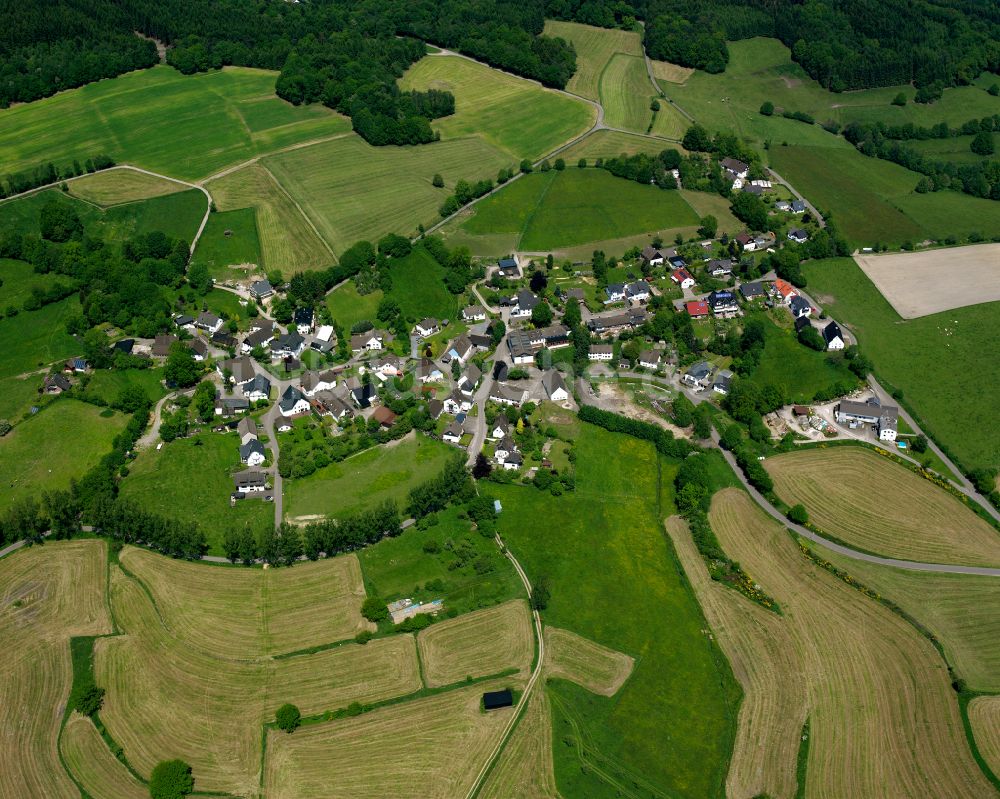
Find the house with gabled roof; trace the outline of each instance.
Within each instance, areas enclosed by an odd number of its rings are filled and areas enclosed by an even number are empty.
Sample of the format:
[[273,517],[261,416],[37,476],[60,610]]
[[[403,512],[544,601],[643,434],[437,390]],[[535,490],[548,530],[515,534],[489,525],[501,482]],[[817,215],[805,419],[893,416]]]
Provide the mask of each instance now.
[[787,235],[787,238],[792,241],[799,244],[804,244],[809,238],[807,231],[796,228],[789,231]]
[[662,354],[659,350],[653,349],[648,349],[640,352],[638,362],[640,367],[654,371],[660,367],[662,360]]
[[236,494],[241,495],[252,493],[266,492],[267,475],[263,472],[251,469],[235,473],[233,476],[234,484]]
[[767,294],[764,285],[760,282],[751,282],[749,283],[742,283],[739,288],[739,291],[744,300],[748,302],[764,298]]
[[271,384],[270,380],[262,374],[256,374],[251,380],[243,384],[242,389],[244,396],[250,401],[255,402],[270,399]]
[[550,369],[543,374],[542,381],[542,386],[549,400],[553,402],[565,402],[569,397],[569,393],[564,380],[560,372],[555,369]]
[[588,360],[599,362],[609,362],[613,360],[613,354],[614,350],[613,345],[594,344],[589,346],[588,353]]
[[835,321],[831,320],[822,330],[822,334],[828,350],[833,351],[844,349],[846,343],[842,332],[839,326]]
[[625,298],[631,302],[645,302],[650,298],[651,292],[648,284],[644,279],[627,284],[624,289]]
[[487,317],[487,313],[484,307],[480,305],[472,305],[464,307],[461,313],[463,321],[468,322],[472,322],[485,321]]
[[297,307],[293,314],[293,323],[299,335],[304,336],[309,335],[312,331],[314,326],[315,316],[313,307]]
[[696,300],[685,303],[685,310],[692,319],[696,319],[708,317],[709,313],[709,308],[708,303],[702,300]]
[[523,318],[530,317],[534,308],[540,303],[541,299],[528,289],[523,289],[510,299],[510,318]]
[[671,280],[678,285],[682,289],[692,288],[696,282],[694,278],[687,269],[682,267],[674,271],[671,275]]
[[374,329],[363,333],[351,336],[351,348],[353,352],[373,351],[377,351],[386,347],[394,341],[394,337],[388,332],[381,330]]
[[705,267],[706,273],[714,277],[726,277],[732,275],[733,271],[733,263],[731,259],[714,259],[709,261]]
[[256,437],[239,446],[241,461],[251,467],[258,466],[264,463],[266,459],[266,451],[263,445]]
[[718,290],[710,293],[706,299],[707,304],[716,316],[726,316],[738,313],[739,308],[735,293],[729,290]]
[[288,386],[283,393],[278,403],[278,407],[281,414],[286,417],[291,417],[301,415],[309,412],[310,408],[310,404],[302,391],[293,386]]
[[807,317],[811,315],[812,308],[809,302],[797,294],[790,298],[789,303],[789,309],[795,318]]
[[795,288],[788,282],[779,278],[772,282],[772,289],[775,294],[781,303],[786,305],[790,304],[793,297],[798,296]]
[[244,354],[249,354],[254,349],[258,347],[264,348],[268,346],[274,335],[274,328],[269,324],[252,331],[244,337],[239,350]]
[[728,395],[733,377],[733,372],[727,369],[722,369],[716,375],[712,383],[712,388],[714,392],[723,395]]
[[470,411],[472,406],[471,399],[467,396],[459,389],[455,389],[443,402],[444,411],[453,415]]
[[431,317],[427,317],[416,323],[412,331],[417,335],[425,338],[433,335],[440,331],[441,327],[439,321],[435,318]]
[[286,357],[297,358],[301,355],[305,348],[305,340],[302,334],[296,329],[277,337],[270,342],[270,348],[272,357],[279,358],[277,357],[285,358]]
[[646,245],[641,252],[641,258],[644,263],[650,266],[661,266],[665,261],[665,254],[659,249],[655,248],[650,245]]
[[685,371],[681,378],[682,382],[697,389],[701,389],[706,387],[710,384],[713,371],[712,365],[706,361],[701,361],[694,364]]
[[503,276],[509,279],[515,279],[521,276],[521,273],[516,258],[510,257],[498,260],[498,272]]
[[237,432],[240,439],[241,445],[258,438],[258,428],[255,420],[249,416],[245,416],[238,421],[237,428]]
[[249,290],[250,296],[259,301],[262,301],[274,294],[274,290],[268,279],[260,279],[251,284]]
[[473,354],[474,350],[472,343],[467,334],[463,333],[454,340],[449,346],[446,355],[452,359],[456,359],[463,364]]
[[198,316],[194,322],[194,326],[211,334],[213,334],[221,328],[223,324],[223,320],[216,315],[208,311],[203,311]]
[[527,398],[527,391],[505,384],[497,383],[492,387],[489,399],[500,404],[514,406],[520,406]]
[[626,295],[625,292],[625,283],[614,283],[606,286],[604,290],[605,296],[604,304],[608,304],[624,301]]
[[459,444],[465,432],[463,425],[456,420],[452,420],[445,428],[442,434],[442,439],[448,443]]
[[232,359],[226,359],[216,363],[216,369],[220,375],[224,375],[227,370],[230,374],[230,382],[240,386],[247,383],[255,377],[256,373],[253,360],[247,356],[240,356]]

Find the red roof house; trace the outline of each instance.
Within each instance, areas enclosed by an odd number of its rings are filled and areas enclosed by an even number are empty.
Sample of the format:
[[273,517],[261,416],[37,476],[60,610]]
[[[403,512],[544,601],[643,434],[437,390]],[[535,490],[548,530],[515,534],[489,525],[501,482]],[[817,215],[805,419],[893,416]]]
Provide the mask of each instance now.
[[685,305],[687,312],[691,318],[701,318],[709,316],[709,310],[707,302],[703,301],[688,301]]

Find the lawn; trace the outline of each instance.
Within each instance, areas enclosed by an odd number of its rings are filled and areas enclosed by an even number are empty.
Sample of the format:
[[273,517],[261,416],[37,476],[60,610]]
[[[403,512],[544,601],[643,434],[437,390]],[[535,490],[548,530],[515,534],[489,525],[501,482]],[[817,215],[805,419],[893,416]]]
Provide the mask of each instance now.
[[455,448],[426,436],[414,434],[395,443],[371,448],[340,462],[318,469],[309,477],[286,480],[284,484],[285,514],[292,521],[325,516],[343,517],[392,499],[404,508],[411,489],[437,474],[448,460],[458,452]]
[[[230,279],[242,277],[257,267],[263,269],[267,266],[261,257],[261,248],[257,230],[256,212],[252,207],[235,210],[212,213],[192,258],[192,264],[204,263],[213,277],[222,282]],[[238,269],[240,265],[248,268]]]
[[334,320],[343,327],[348,333],[355,323],[364,320],[374,321],[379,304],[384,296],[381,290],[377,290],[365,295],[359,295],[353,280],[349,280],[327,295],[326,304],[329,309]]
[[794,331],[780,328],[773,324],[767,324],[765,347],[759,364],[752,374],[751,379],[760,386],[772,384],[780,388],[795,403],[810,403],[817,392],[827,389],[837,383],[852,385],[857,382],[852,373],[839,361],[835,362],[828,353],[815,351],[801,344],[794,335]]
[[679,193],[620,179],[603,170],[569,167],[565,171],[531,174],[514,182],[507,188],[479,204],[474,215],[463,226],[465,232],[473,234],[520,232],[518,250],[541,251],[640,234],[697,225],[698,217]]
[[63,399],[50,404],[17,426],[12,432],[0,439],[0,471],[4,476],[5,490],[0,493],[0,510],[5,510],[15,501],[29,497],[39,499],[45,490],[69,489],[70,481],[81,477],[110,451],[113,438],[125,427],[127,416],[74,400]]
[[[650,444],[584,425],[576,445],[576,491],[556,498],[530,487],[504,486],[493,489],[504,505],[498,524],[505,541],[535,583],[546,576],[552,597],[543,614],[544,621],[636,658],[635,671],[614,698],[595,695],[565,681],[553,681],[547,686],[559,719],[554,730],[556,775],[560,793],[567,796],[616,797],[618,788],[601,779],[602,772],[621,784],[638,786],[640,795],[702,798],[723,795],[740,692],[724,658],[704,632],[705,621],[664,535],[662,520],[673,512],[671,490],[676,464],[660,461]],[[586,763],[581,763],[576,746],[583,743]]]
[[646,133],[652,119],[650,102],[654,95],[653,88],[648,76],[643,57],[616,53],[602,72],[600,78],[600,92],[605,111],[605,123],[611,127],[642,133]]
[[321,106],[293,107],[273,96],[277,73],[245,68],[230,68],[187,77],[164,65],[102,81],[27,104],[0,111],[0,160],[8,172],[15,172],[51,161],[62,167],[104,152],[122,163],[128,163],[172,176],[191,180],[202,178],[226,166],[288,146],[350,130],[349,120]]
[[[438,210],[459,179],[472,180],[495,177],[500,168],[516,165],[513,158],[477,135],[417,146],[401,147],[394,146],[372,147],[356,135],[345,137],[264,159],[263,163],[273,174],[277,181],[299,205],[334,252],[341,252],[360,239],[377,240],[386,233],[415,234],[419,224],[429,225],[439,220]],[[446,188],[435,188],[431,182],[437,173],[443,176]],[[264,256],[268,258],[265,232]]]
[[399,82],[402,89],[450,91],[455,97],[455,114],[432,122],[432,127],[440,132],[443,140],[477,136],[504,152],[515,162],[525,158],[534,160],[588,129],[596,115],[595,109],[580,101],[541,87],[535,83],[491,68],[458,56],[427,56],[412,66]]
[[572,43],[577,53],[577,69],[566,87],[567,91],[594,100],[600,99],[599,86],[601,75],[608,63],[616,53],[641,57],[643,53],[641,37],[638,32],[601,28],[571,22],[547,20],[545,24],[544,35],[551,37],[560,37]]
[[231,508],[230,499],[233,488],[231,473],[246,467],[239,461],[239,443],[237,435],[206,432],[187,439],[180,439],[166,444],[158,451],[154,448],[142,452],[130,467],[130,473],[121,485],[121,496],[141,505],[144,509],[168,517],[199,524],[209,544],[208,554],[221,555],[223,534],[230,529],[242,529],[245,524],[255,531],[273,523],[274,509],[272,504],[257,500],[244,500]]
[[421,246],[417,246],[405,257],[391,262],[389,271],[392,281],[392,289],[389,296],[398,302],[404,316],[416,320],[429,316],[441,319],[455,319],[458,309],[457,297],[448,290],[444,282],[444,268]]
[[906,406],[914,411],[925,431],[948,449],[965,467],[1000,467],[1000,427],[996,423],[995,394],[983,387],[1000,385],[1000,361],[985,355],[984,342],[995,341],[997,327],[1000,322],[1000,302],[967,307],[906,321],[900,318],[851,258],[806,262],[803,267],[813,295],[838,322],[846,323],[858,338],[863,352],[873,360],[878,377],[891,387],[903,390]]
[[225,212],[251,209],[255,214],[256,235],[259,239],[260,256],[266,269],[280,269],[289,277],[297,271],[328,268],[335,260],[332,250],[316,231],[302,211],[282,188],[268,169],[257,162],[207,184],[219,210]]
[[154,403],[167,394],[166,390],[162,382],[164,370],[160,368],[151,369],[97,370],[92,373],[86,390],[88,395],[99,397],[109,404],[114,401],[123,389],[134,386],[141,388],[149,398]]

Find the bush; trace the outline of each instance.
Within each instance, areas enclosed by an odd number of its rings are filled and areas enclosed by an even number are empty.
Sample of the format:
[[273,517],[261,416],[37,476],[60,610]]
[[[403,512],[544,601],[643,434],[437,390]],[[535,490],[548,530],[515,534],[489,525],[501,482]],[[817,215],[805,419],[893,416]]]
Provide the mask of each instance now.
[[88,688],[76,699],[74,709],[81,714],[88,716],[92,716],[98,712],[102,707],[105,690],[96,686],[92,686]]
[[362,606],[362,615],[368,620],[374,623],[384,621],[389,619],[389,611],[384,602],[377,596],[368,596]]
[[902,107],[906,105],[907,101],[906,95],[902,92],[900,92],[893,98],[892,103],[893,105]]
[[787,517],[794,523],[802,525],[808,523],[808,513],[803,504],[796,504],[788,510]]
[[298,708],[290,703],[286,703],[277,710],[275,718],[277,727],[287,733],[293,732],[301,724],[301,714]]
[[363,645],[368,643],[372,639],[374,635],[370,630],[363,630],[356,635],[354,639],[356,643]]
[[912,450],[918,453],[923,453],[927,451],[928,447],[928,438],[923,434],[919,434],[912,440],[911,445]]
[[153,770],[149,782],[149,788],[152,799],[182,799],[193,791],[194,783],[190,765],[180,760],[161,761]]
[[551,591],[548,578],[545,576],[540,576],[531,590],[531,605],[534,610],[542,610],[546,609],[551,597]]
[[774,104],[769,101],[765,101],[760,108],[760,114],[765,116],[769,116],[773,115],[774,111]]

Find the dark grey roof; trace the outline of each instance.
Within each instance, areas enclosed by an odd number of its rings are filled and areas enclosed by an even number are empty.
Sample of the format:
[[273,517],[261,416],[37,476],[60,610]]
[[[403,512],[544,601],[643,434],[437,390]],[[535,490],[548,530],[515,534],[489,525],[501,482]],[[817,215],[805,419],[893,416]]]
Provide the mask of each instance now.
[[791,299],[789,305],[792,311],[797,314],[800,312],[811,308],[809,302],[802,298],[800,295],[796,294]]
[[524,289],[515,294],[518,307],[522,309],[531,310],[537,305],[539,304],[540,300],[535,294],[528,290]]
[[565,382],[559,371],[555,369],[551,369],[544,374],[542,378],[542,385],[546,392],[550,397],[556,390],[560,389],[567,390]]
[[766,295],[764,287],[760,282],[753,282],[751,283],[743,283],[740,287],[740,292],[745,299],[750,299],[758,297],[762,297]]
[[844,338],[842,332],[839,326],[835,321],[831,320],[823,329],[822,334],[827,344],[831,343],[834,339],[839,337],[843,342]]
[[243,388],[244,393],[247,394],[259,392],[266,395],[270,393],[271,383],[266,377],[260,374],[256,374],[253,379],[246,383]]
[[254,470],[244,470],[233,475],[235,487],[238,489],[253,487],[265,487],[267,478],[266,473]]
[[693,364],[686,372],[686,374],[700,380],[708,376],[712,371],[712,365],[705,361],[704,361]]
[[242,461],[246,462],[252,454],[257,453],[266,456],[266,451],[263,445],[258,439],[255,438],[250,440],[245,444],[240,447],[240,456]]
[[291,410],[299,400],[305,399],[304,394],[297,388],[293,386],[288,386],[283,393],[278,406],[283,410]]
[[301,324],[311,324],[313,320],[314,314],[313,309],[308,307],[301,307],[294,310],[293,320],[296,325]]

